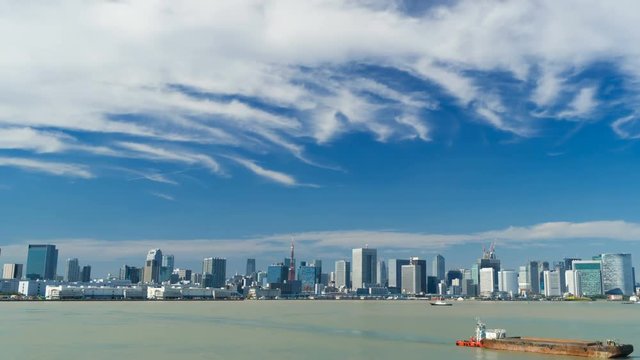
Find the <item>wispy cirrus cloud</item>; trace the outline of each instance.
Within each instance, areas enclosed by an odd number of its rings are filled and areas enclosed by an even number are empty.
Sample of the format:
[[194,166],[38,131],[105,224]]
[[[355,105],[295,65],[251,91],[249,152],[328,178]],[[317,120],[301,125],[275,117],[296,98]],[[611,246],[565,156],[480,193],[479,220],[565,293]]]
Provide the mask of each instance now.
[[163,193],[157,192],[151,192],[150,194],[155,197],[165,200],[170,201],[175,201],[175,197],[171,195]]
[[57,162],[50,162],[31,159],[11,157],[0,157],[0,167],[10,167],[22,169],[27,171],[38,172],[53,175],[89,179],[95,176],[88,168],[82,165]]
[[[254,165],[264,155],[283,151],[310,166],[322,165],[306,152],[309,141],[324,146],[350,133],[365,133],[382,142],[435,139],[431,129],[447,126],[438,116],[443,104],[455,107],[462,117],[516,137],[540,136],[541,121],[591,118],[606,105],[593,85],[584,86],[580,73],[595,63],[607,62],[612,70],[635,82],[640,78],[638,55],[640,35],[628,30],[640,21],[638,4],[631,1],[604,5],[598,1],[480,2],[469,0],[425,7],[411,14],[401,2],[347,1],[302,2],[290,0],[255,2],[220,1],[212,2],[184,1],[171,3],[123,1],[71,1],[55,7],[57,16],[51,18],[52,4],[17,2],[5,4],[0,19],[0,38],[6,46],[0,64],[0,151],[22,150],[37,160],[43,154],[78,152],[90,155],[85,166],[99,164],[103,157],[120,157],[123,146],[129,155],[145,161],[205,166],[214,175],[224,175],[217,154],[239,151]],[[268,163],[261,169],[245,166],[259,177],[271,176],[277,184],[290,185],[290,177],[262,171],[276,165]],[[636,108],[640,92],[631,85],[619,101],[628,108]],[[612,124],[615,133],[626,139],[630,121]],[[565,99],[574,89],[579,89],[571,99]],[[607,80],[595,78],[592,84]]]

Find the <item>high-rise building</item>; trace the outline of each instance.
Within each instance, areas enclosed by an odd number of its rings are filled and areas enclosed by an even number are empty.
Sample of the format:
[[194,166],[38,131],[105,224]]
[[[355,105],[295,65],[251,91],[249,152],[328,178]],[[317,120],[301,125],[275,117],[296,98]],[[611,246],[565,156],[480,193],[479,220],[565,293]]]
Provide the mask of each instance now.
[[432,262],[432,276],[434,276],[437,278],[438,282],[445,279],[445,259],[442,255],[438,254],[434,258]]
[[438,282],[437,277],[433,276],[427,276],[427,293],[430,294],[437,294],[438,292]]
[[402,285],[402,265],[409,265],[410,261],[407,259],[388,259],[388,286],[390,290],[394,290],[401,293]]
[[528,281],[530,285],[530,294],[540,294],[539,263],[536,261],[529,261],[527,265],[526,264],[529,277]]
[[410,260],[410,264],[413,265],[419,266],[420,276],[420,286],[418,290],[418,293],[426,293],[427,291],[427,262],[426,260],[422,260],[417,257],[411,257]]
[[479,264],[475,263],[476,264],[472,264],[471,269],[471,279],[473,280],[473,284],[477,286],[476,287],[477,289],[479,286],[479,268],[480,270]]
[[160,283],[160,272],[162,264],[162,251],[159,249],[151,249],[147,255],[143,272],[143,283]]
[[142,275],[143,269],[137,267],[125,265],[123,265],[120,269],[119,275],[119,279],[122,280],[130,280],[132,284],[136,284],[140,282],[142,278],[141,273]]
[[520,266],[519,268],[518,283],[519,293],[521,294],[526,293],[530,293],[531,291],[531,278],[529,272],[529,267],[527,266]]
[[3,279],[21,279],[22,277],[23,268],[23,264],[16,264],[8,263],[3,265]]
[[401,266],[402,278],[402,287],[401,292],[408,295],[413,295],[417,294],[421,292],[421,283],[422,283],[420,266],[415,264],[405,265]]
[[602,254],[601,256],[602,270],[602,281],[603,289],[605,294],[625,295],[629,296],[634,294],[635,290],[634,278],[633,274],[631,254]]
[[566,291],[570,294],[576,296],[580,296],[582,293],[579,287],[580,280],[579,279],[579,272],[572,270],[565,270],[565,277]]
[[315,282],[316,284],[320,284],[321,283],[322,269],[322,260],[317,259],[310,261],[309,265],[314,267],[316,272],[316,277]]
[[162,262],[161,266],[164,267],[165,267],[171,270],[171,272],[173,271],[175,263],[175,259],[174,255],[163,255],[162,258]]
[[579,280],[576,285],[580,290],[581,294],[576,294],[576,296],[594,296],[603,294],[602,288],[601,267],[601,262],[598,260],[577,260],[573,262],[573,270],[578,274],[575,279]]
[[346,288],[351,288],[351,263],[346,260],[338,260],[335,264],[335,285],[337,289],[343,286]]
[[582,259],[578,258],[564,258],[563,260],[564,264],[564,269],[566,270],[564,271],[573,269],[573,261],[580,260]]
[[387,287],[388,285],[388,272],[386,264],[384,260],[378,260],[377,264],[376,275],[378,283],[379,285],[383,287]]
[[268,266],[267,271],[267,283],[272,284],[279,284],[283,282],[288,279],[289,266],[282,263],[274,264]]
[[224,287],[226,280],[226,259],[222,258],[215,257],[213,258],[205,258],[203,261],[203,268],[202,272],[203,276],[203,283],[205,287],[209,287],[218,288]]
[[91,267],[90,265],[86,265],[84,266],[83,266],[80,272],[80,281],[83,282],[90,282],[91,280]]
[[248,258],[247,261],[246,266],[246,270],[245,275],[248,276],[252,276],[255,272],[256,274],[256,260],[253,258]]
[[315,266],[307,265],[301,265],[298,269],[298,279],[301,284],[301,291],[304,293],[313,293],[315,289],[316,279],[316,270]]
[[518,279],[518,273],[514,270],[502,270],[498,272],[498,290],[501,292],[505,292],[515,297],[518,293],[519,288]]
[[76,282],[80,280],[80,269],[79,262],[77,258],[70,258],[66,260],[65,274],[65,278],[64,276],[65,281],[72,282]]
[[192,270],[188,269],[175,269],[174,272],[176,272],[178,276],[178,280],[181,281],[190,281],[191,279]]
[[498,277],[495,274],[496,270],[492,267],[486,267],[480,269],[480,296],[492,296],[497,289],[497,282],[494,280]]
[[58,251],[54,245],[36,245],[30,244],[28,247],[28,252],[26,278],[32,280],[36,280],[40,279],[45,280],[54,280],[56,277],[58,255]]
[[[500,260],[496,256],[493,243],[488,251],[483,250],[483,254],[482,258],[478,259],[478,265],[480,270],[487,268],[491,268],[494,270],[492,274],[494,276],[492,284],[493,284],[494,288],[493,292],[498,291],[498,273],[500,270]],[[480,285],[481,293],[483,288],[486,289],[486,286],[482,286],[482,274],[480,277]]]
[[377,250],[370,248],[359,248],[352,250],[352,286],[354,289],[371,287],[377,284],[376,270],[377,266]]
[[448,286],[451,286],[454,279],[457,279],[461,281],[463,277],[463,275],[461,271],[456,269],[453,269],[446,272],[445,279]]
[[546,270],[543,272],[544,292],[545,297],[556,297],[562,295],[561,287],[561,283],[560,279],[561,273],[557,271],[552,271]]

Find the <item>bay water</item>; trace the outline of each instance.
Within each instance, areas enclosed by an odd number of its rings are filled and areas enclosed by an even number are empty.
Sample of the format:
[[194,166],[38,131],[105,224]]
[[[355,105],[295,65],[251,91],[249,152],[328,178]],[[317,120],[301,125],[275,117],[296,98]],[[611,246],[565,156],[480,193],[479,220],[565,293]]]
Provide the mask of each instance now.
[[487,302],[472,301],[456,302],[452,307],[434,307],[423,301],[278,301],[94,302],[0,302],[0,359],[309,359],[496,359],[576,359],[571,357],[552,356],[455,347],[455,339],[467,338],[473,334],[477,316],[490,328],[506,328],[508,335],[586,339],[614,339],[640,347],[640,305],[628,305],[610,302]]

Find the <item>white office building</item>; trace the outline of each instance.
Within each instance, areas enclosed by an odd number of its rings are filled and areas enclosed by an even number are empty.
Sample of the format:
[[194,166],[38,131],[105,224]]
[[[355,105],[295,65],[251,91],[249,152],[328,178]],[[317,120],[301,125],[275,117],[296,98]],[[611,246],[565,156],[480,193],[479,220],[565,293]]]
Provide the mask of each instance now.
[[414,295],[420,293],[421,285],[421,270],[420,266],[416,265],[404,265],[401,267],[402,275],[402,293],[409,295]]
[[502,270],[498,272],[498,283],[499,281],[498,287],[500,292],[504,292],[510,294],[508,295],[514,296],[518,294],[519,285],[518,280],[518,273],[514,270]]
[[547,297],[554,297],[562,295],[561,286],[560,276],[560,272],[556,271],[551,271],[547,270],[543,272],[544,290],[544,295]]
[[358,248],[352,250],[352,289],[364,288],[374,286],[377,284],[377,250],[369,248]]
[[496,288],[495,279],[495,269],[491,267],[481,268],[479,272],[480,276],[480,296],[492,296]]

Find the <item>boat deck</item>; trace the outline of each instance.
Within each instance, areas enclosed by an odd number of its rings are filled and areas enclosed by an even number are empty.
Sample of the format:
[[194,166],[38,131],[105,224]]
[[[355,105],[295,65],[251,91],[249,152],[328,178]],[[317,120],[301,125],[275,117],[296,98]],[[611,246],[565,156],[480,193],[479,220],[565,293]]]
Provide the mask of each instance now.
[[548,338],[526,337],[508,337],[503,339],[499,339],[499,341],[510,342],[526,342],[540,344],[560,344],[567,345],[588,346],[592,346],[600,344],[595,341],[590,341],[574,339],[562,339]]

